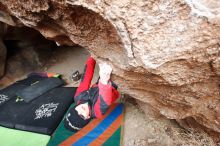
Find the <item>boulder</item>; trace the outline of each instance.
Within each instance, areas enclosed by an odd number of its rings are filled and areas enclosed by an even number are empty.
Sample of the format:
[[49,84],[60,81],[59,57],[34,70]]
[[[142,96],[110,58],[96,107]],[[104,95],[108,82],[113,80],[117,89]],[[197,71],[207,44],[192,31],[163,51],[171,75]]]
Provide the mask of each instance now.
[[23,25],[34,28],[47,38],[55,41],[62,45],[63,44],[71,45],[72,43],[80,45],[88,49],[93,56],[99,61],[105,61],[111,64],[113,68],[113,80],[120,86],[120,91],[150,105],[161,114],[171,119],[175,119],[179,120],[187,118],[192,118],[201,125],[216,132],[220,133],[220,85],[219,65],[220,59],[220,45],[219,0],[213,0],[212,1],[204,0],[199,1],[193,0],[167,0],[163,1],[155,0],[142,1],[116,0],[97,1],[85,0],[47,0],[41,1],[25,0],[8,0],[0,2],[8,13],[23,23]]
[[9,14],[4,12],[5,11],[0,11],[0,21],[6,24],[10,25],[15,26],[15,23]]

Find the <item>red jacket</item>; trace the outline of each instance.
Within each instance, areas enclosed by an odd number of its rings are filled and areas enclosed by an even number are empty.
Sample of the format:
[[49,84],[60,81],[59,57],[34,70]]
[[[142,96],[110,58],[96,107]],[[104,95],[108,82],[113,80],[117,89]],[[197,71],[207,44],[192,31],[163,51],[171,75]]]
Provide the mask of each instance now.
[[87,60],[87,61],[82,79],[80,85],[77,90],[78,90],[74,98],[75,103],[78,104],[83,103],[88,101],[90,104],[91,108],[91,116],[94,118],[98,118],[102,117],[103,114],[105,114],[109,106],[119,98],[119,93],[117,90],[117,86],[114,82],[110,81],[107,85],[102,84],[100,81],[96,84],[94,84],[90,89],[89,87],[94,71],[95,64],[95,60],[93,58],[89,57]]

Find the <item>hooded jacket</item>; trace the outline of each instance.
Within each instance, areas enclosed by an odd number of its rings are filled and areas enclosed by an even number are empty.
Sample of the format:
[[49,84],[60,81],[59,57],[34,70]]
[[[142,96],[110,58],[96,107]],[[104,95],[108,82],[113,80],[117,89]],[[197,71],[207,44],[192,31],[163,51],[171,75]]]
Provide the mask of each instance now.
[[99,80],[98,84],[94,84],[89,90],[86,90],[82,92],[77,96],[74,99],[77,104],[88,102],[89,102],[91,113],[92,118],[98,118],[102,117],[103,114],[105,114],[108,108],[112,103],[116,101],[119,96],[119,92],[117,90],[117,86],[114,82],[110,81],[107,85],[102,84]]
[[78,87],[75,95],[74,100],[77,105],[81,103],[89,102],[90,107],[91,111],[91,117],[96,118],[100,118],[107,110],[109,106],[119,98],[119,93],[117,90],[117,86],[114,82],[110,81],[109,81],[107,85],[102,84],[100,81],[99,81],[91,87],[90,86],[92,78],[93,78],[94,70],[96,62],[92,57],[89,57],[86,62],[85,68],[81,80],[79,87]]

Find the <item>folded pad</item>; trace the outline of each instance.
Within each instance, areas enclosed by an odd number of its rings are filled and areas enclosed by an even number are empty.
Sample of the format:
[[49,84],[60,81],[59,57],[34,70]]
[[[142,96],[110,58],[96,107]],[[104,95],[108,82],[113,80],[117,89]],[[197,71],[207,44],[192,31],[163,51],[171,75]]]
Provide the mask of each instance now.
[[[60,124],[53,135],[47,146],[53,146],[57,145],[62,146],[70,146],[74,145],[78,146],[83,145],[91,145],[98,146],[96,145],[113,146],[119,146],[121,143],[121,134],[123,123],[123,104],[115,104],[111,105],[106,114],[100,119],[94,119],[82,129],[76,133],[70,131],[65,128],[64,125],[63,120]],[[73,104],[70,108],[74,106]]]
[[38,82],[47,78],[48,77],[39,76],[41,75],[29,75],[28,77],[22,80],[17,81],[17,83],[18,83],[29,86]]
[[27,87],[41,80],[45,79],[45,77],[37,76],[38,75],[35,75],[31,76],[25,79],[18,81],[11,85],[5,88],[0,90],[0,106],[7,102],[10,99],[14,97],[15,97],[17,92],[22,90]]
[[36,132],[44,134],[51,134],[55,129],[61,120],[64,114],[74,99],[73,99],[76,89],[77,88],[65,87],[58,87],[60,88],[55,88],[37,98],[37,99],[32,101],[28,103],[21,101],[16,102],[15,98],[10,100],[7,103],[0,107],[0,125],[7,127],[21,129],[23,130]]
[[19,130],[11,129],[3,127],[0,127],[0,138],[1,136],[0,145],[3,146],[46,146],[46,145],[50,139],[50,136],[46,135],[40,134],[29,132],[27,132]]
[[47,78],[38,82],[37,82],[34,84],[25,88],[26,89],[21,90],[16,93],[17,96],[23,98],[25,102],[29,102],[52,89],[56,87],[58,87],[64,84],[64,81],[58,78],[53,78],[54,77],[50,78]]

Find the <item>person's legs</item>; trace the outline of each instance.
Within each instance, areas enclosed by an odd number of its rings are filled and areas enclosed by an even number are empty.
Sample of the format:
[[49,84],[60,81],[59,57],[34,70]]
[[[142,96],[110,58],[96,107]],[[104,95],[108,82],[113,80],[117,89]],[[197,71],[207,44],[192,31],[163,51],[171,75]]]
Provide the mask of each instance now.
[[96,62],[92,57],[89,57],[86,62],[85,68],[84,69],[84,73],[83,73],[79,87],[78,86],[77,90],[75,94],[75,97],[79,95],[82,92],[89,89],[91,83],[92,77],[93,79],[94,70]]

